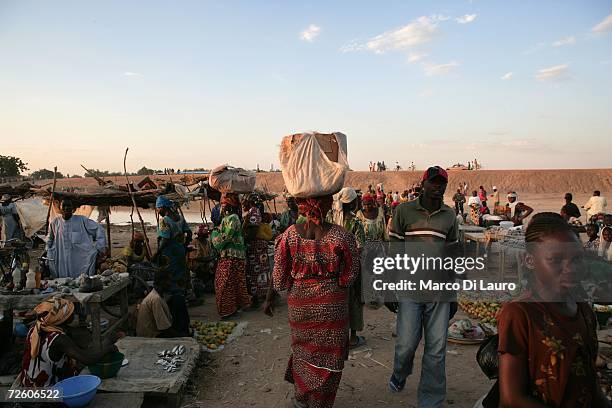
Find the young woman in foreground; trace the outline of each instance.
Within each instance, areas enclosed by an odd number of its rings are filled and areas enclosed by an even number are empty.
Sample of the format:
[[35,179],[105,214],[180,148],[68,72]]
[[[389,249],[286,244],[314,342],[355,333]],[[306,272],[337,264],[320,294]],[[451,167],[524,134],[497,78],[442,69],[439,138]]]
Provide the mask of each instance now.
[[612,407],[602,392],[598,383],[595,368],[597,353],[596,321],[593,312],[587,303],[577,301],[573,294],[578,286],[584,253],[580,240],[561,216],[553,213],[542,213],[535,215],[526,230],[527,255],[525,261],[531,273],[530,291],[518,301],[506,304],[499,315],[499,364],[500,406],[525,408],[540,407]]

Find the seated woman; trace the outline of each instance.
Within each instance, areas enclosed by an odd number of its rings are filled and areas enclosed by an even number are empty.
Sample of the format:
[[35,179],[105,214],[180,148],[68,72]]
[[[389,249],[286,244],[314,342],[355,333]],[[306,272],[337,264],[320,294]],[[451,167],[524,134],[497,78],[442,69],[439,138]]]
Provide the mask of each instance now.
[[54,297],[45,300],[34,309],[37,318],[36,322],[29,332],[26,339],[22,368],[19,381],[21,387],[32,387],[36,388],[49,387],[64,379],[77,375],[79,370],[77,363],[81,365],[90,365],[100,361],[105,355],[118,351],[114,343],[118,338],[111,340],[105,339],[101,351],[85,350],[80,349],[66,333],[66,328],[74,318],[74,305],[71,301],[58,297]]
[[196,233],[196,238],[192,241],[187,253],[188,263],[188,268],[195,273],[197,278],[206,283],[212,278],[214,281],[214,271],[212,268],[215,257],[215,252],[210,239],[210,232],[206,224],[199,224]]
[[128,266],[138,263],[142,262],[146,259],[149,260],[150,256],[145,245],[144,239],[144,235],[140,232],[135,232],[128,246],[123,249],[122,257]]

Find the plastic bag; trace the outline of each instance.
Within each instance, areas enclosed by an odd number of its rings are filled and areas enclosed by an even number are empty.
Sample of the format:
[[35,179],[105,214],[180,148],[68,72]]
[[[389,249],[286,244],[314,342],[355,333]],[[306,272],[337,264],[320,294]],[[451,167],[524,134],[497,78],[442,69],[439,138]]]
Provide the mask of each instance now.
[[324,134],[313,132],[290,135],[283,138],[279,158],[283,176],[288,193],[297,198],[315,197],[335,194],[341,190],[344,184],[345,176],[348,170],[347,149],[347,136],[339,132],[335,132],[331,134]]
[[490,379],[497,379],[499,372],[499,363],[498,346],[499,338],[497,334],[486,339],[481,345],[477,353],[476,358],[478,364],[485,375]]
[[211,173],[209,182],[211,187],[223,193],[246,193],[254,191],[256,182],[256,173],[241,168],[237,168],[224,164],[214,169]]

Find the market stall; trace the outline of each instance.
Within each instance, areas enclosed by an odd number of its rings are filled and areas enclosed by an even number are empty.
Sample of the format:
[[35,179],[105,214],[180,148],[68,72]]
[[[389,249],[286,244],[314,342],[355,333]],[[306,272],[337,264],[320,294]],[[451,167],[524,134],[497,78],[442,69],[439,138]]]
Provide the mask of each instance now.
[[[165,406],[176,407],[180,405],[181,391],[195,368],[200,354],[200,346],[194,338],[157,339],[153,338],[126,337],[116,343],[119,350],[128,361],[127,365],[120,369],[115,377],[102,380],[99,391],[115,393],[144,393],[149,396],[156,396],[168,398]],[[169,369],[161,363],[163,352],[173,350],[177,347],[183,346],[184,352],[175,356],[180,363],[175,365],[175,370]],[[88,374],[90,370],[86,369],[81,374]]]
[[[127,322],[128,314],[128,296],[127,287],[130,281],[128,278],[122,278],[117,280],[113,280],[100,291],[88,293],[82,293],[75,289],[65,285],[66,279],[51,280],[46,283],[47,287],[55,287],[56,290],[43,293],[34,294],[31,290],[27,290],[16,292],[0,291],[0,310],[10,311],[15,310],[28,310],[32,309],[45,299],[58,293],[62,294],[62,296],[73,301],[81,304],[90,317],[91,321],[92,340],[94,349],[99,349],[106,334],[121,326]],[[120,318],[102,333],[100,314],[102,302],[119,293],[120,303]]]

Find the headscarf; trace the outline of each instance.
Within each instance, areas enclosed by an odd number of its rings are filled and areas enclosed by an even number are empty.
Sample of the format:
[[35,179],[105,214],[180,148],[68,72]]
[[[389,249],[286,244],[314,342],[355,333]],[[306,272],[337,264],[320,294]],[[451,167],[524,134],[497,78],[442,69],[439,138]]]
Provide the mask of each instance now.
[[234,193],[223,193],[221,197],[221,206],[227,205],[231,205],[232,207],[239,208],[240,204],[238,194]]
[[332,196],[322,196],[324,197],[310,198],[297,198],[298,210],[299,214],[307,218],[307,223],[311,222],[319,226],[322,226],[328,213],[332,206],[333,200]]
[[511,210],[511,217],[514,217],[515,215],[516,207],[518,204],[518,196],[516,192],[510,192],[507,194],[507,198],[515,198],[515,201],[507,204],[508,206]]
[[172,201],[167,198],[163,196],[158,196],[156,200],[156,207],[157,209],[164,208],[172,208],[173,206]]
[[353,188],[349,187],[344,187],[338,194],[334,195],[333,214],[333,219],[334,223],[343,227],[344,227],[344,215],[343,204],[347,204],[353,202],[357,197],[357,193]]
[[261,213],[257,207],[251,207],[248,212],[248,220],[250,225],[255,226],[259,226],[262,222],[262,217]]
[[612,243],[608,242],[604,240],[603,235],[604,231],[611,230],[612,230],[612,227],[608,226],[606,226],[601,229],[600,238],[600,244],[598,254],[601,257],[609,261],[612,261]]
[[372,194],[368,193],[365,193],[362,197],[362,203],[365,204],[374,204],[375,202],[375,198]]
[[74,305],[71,301],[56,296],[43,301],[33,309],[37,317],[35,325],[30,336],[30,352],[33,359],[37,357],[39,353],[40,331],[50,333],[54,332],[64,334],[64,332],[59,326],[71,317],[74,311]]
[[246,194],[245,194],[243,198],[243,202],[247,201],[251,202],[254,206],[257,206],[263,202],[262,198],[258,193],[254,192]]

